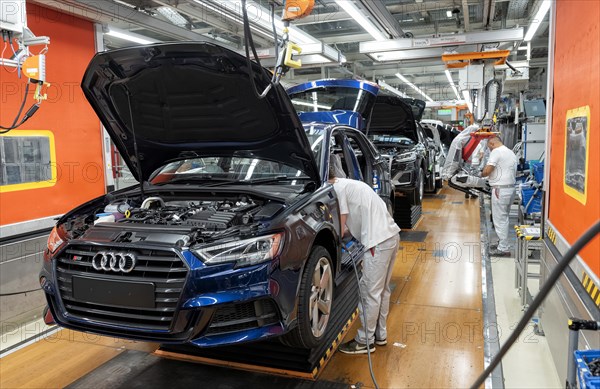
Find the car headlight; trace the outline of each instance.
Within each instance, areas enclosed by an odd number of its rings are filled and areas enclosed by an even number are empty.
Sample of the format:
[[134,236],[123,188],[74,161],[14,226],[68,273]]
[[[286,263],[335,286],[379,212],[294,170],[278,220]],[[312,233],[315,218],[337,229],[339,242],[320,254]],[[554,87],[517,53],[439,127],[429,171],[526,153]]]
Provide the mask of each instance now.
[[397,162],[406,162],[416,160],[417,156],[417,152],[415,151],[411,151],[409,152],[403,153],[396,156],[395,158]]
[[282,232],[276,234],[268,235],[250,239],[228,242],[223,244],[193,249],[192,252],[204,261],[205,264],[212,265],[231,262],[235,262],[237,267],[254,265],[271,260],[278,254],[282,245]]
[[48,238],[47,245],[47,247],[50,253],[54,253],[58,247],[60,247],[65,241],[61,235],[56,225],[51,232]]

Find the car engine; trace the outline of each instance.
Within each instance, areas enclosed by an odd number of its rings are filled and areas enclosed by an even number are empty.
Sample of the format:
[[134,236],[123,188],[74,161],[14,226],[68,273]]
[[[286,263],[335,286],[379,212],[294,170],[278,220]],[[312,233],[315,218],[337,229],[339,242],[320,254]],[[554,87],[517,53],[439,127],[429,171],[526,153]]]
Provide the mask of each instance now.
[[[139,208],[127,208],[123,214],[124,217],[115,221],[119,223],[135,223],[161,225],[197,227],[207,231],[218,231],[227,229],[235,225],[246,225],[253,222],[254,214],[259,211],[259,205],[246,196],[234,201],[175,201],[165,202],[159,197],[150,197],[145,200]],[[121,204],[116,205],[122,209],[126,207]],[[110,205],[106,208],[110,209]]]
[[[103,236],[96,226],[103,230],[120,230],[124,234],[119,234],[115,241],[124,242],[133,241],[134,236],[148,238],[151,236],[155,238],[162,232],[164,236],[174,234],[185,237],[183,242],[190,243],[209,242],[230,237],[252,235],[259,227],[261,220],[272,218],[284,207],[281,203],[254,199],[246,195],[241,195],[237,197],[217,200],[176,200],[168,201],[158,196],[146,198],[142,201],[135,198],[123,198],[110,201],[104,208],[97,209],[94,213],[81,215],[66,221],[64,227],[70,239],[80,238],[93,239],[93,237]],[[151,235],[144,235],[143,231],[152,231]]]

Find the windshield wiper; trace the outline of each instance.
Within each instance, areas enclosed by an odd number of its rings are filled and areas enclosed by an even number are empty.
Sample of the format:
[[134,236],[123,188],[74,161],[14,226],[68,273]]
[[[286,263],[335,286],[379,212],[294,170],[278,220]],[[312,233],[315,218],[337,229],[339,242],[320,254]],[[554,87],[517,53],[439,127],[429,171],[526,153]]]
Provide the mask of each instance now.
[[177,177],[165,182],[159,182],[152,185],[164,185],[180,183],[211,183],[210,186],[213,184],[219,184],[235,182],[238,181],[230,178],[216,177],[208,175],[205,175],[201,177]]
[[239,181],[240,184],[250,184],[248,185],[257,184],[265,184],[281,182],[290,181],[303,181],[311,178],[306,176],[292,177],[283,175],[283,176],[268,177],[252,179]]

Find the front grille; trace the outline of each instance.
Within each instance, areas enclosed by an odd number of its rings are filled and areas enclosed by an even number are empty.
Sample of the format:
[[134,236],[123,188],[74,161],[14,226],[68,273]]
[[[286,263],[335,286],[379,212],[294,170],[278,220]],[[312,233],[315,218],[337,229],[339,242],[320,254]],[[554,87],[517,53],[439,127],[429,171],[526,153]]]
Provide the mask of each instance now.
[[276,307],[274,301],[267,299],[229,305],[217,309],[207,330],[205,335],[215,335],[257,328],[277,323],[279,320]]
[[[143,249],[124,249],[109,247],[78,245],[69,247],[56,259],[57,280],[61,298],[68,314],[72,317],[95,321],[96,322],[129,327],[146,330],[169,330],[171,326],[185,282],[188,270],[184,263],[175,253],[170,251]],[[128,283],[133,288],[135,283],[152,283],[154,287],[154,302],[153,307],[145,306],[121,306],[117,303],[93,303],[76,299],[73,292],[73,276],[83,278],[84,286],[86,277],[98,280]],[[137,256],[137,262],[133,270],[128,273],[99,270],[94,269],[92,262],[94,255],[101,251],[108,250],[130,252]]]

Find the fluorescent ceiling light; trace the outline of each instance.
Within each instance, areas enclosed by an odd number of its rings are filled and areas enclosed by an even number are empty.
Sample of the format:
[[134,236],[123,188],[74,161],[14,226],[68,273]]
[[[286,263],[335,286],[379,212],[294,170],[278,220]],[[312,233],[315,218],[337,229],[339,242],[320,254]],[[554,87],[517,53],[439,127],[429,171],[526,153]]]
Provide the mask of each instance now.
[[155,10],[175,25],[182,27],[185,27],[188,23],[186,19],[178,12],[174,9],[170,7],[166,6],[161,6]]
[[408,85],[412,88],[417,92],[427,99],[428,101],[433,102],[435,101],[432,99],[419,88],[415,85],[412,83],[402,75],[399,73],[394,74],[402,81]]
[[335,0],[338,5],[347,13],[365,30],[377,41],[387,40],[387,37],[365,16],[356,6],[352,0]]
[[452,16],[452,11],[448,10],[446,13],[446,14],[448,18],[452,18],[453,14]]
[[399,96],[404,98],[408,98],[409,96],[395,88],[385,82],[381,80],[379,80],[378,84],[384,88],[384,89],[393,93]]
[[451,74],[449,70],[447,69],[446,68],[445,73],[450,84],[454,92],[457,99],[458,100],[460,100],[461,99]]
[[464,97],[465,103],[467,104],[469,111],[469,112],[473,113],[473,106],[470,94],[470,90],[463,90],[462,92]]
[[126,31],[118,29],[113,27],[109,27],[109,31],[105,34],[107,35],[132,42],[145,45],[146,44],[150,44],[155,43],[159,41]]
[[124,6],[135,9],[137,7],[124,1],[118,0],[112,0],[115,2]]
[[551,6],[551,0],[543,0],[534,18],[533,18],[525,36],[524,40],[527,42],[531,41],[538,29]]

